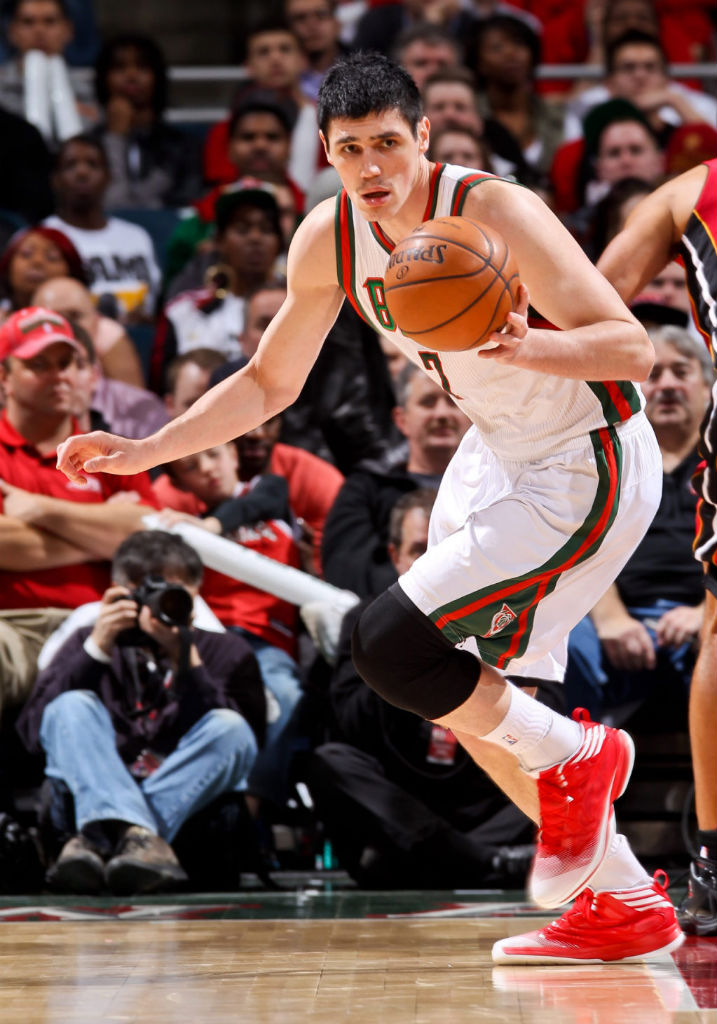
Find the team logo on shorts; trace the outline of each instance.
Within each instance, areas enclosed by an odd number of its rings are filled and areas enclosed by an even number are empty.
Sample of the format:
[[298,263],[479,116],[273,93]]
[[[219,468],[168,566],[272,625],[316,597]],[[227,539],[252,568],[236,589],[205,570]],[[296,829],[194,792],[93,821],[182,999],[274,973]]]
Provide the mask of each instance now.
[[503,603],[502,607],[492,618],[490,629],[485,633],[480,635],[484,638],[491,637],[505,629],[509,624],[515,620],[517,616],[507,604]]

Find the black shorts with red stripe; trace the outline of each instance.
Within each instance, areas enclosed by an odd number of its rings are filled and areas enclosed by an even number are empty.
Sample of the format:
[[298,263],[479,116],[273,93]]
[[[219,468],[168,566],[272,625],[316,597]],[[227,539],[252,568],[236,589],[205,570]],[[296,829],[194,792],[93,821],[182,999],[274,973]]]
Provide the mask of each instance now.
[[693,486],[698,496],[694,549],[695,555],[705,566],[705,587],[717,597],[717,403],[713,399],[702,423],[700,450],[703,459],[698,466],[692,479]]

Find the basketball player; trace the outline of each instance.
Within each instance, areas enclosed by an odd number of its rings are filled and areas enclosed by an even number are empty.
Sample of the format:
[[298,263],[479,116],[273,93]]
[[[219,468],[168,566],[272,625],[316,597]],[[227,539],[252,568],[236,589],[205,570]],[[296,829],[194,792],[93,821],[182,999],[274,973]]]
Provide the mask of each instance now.
[[[628,302],[677,255],[681,256],[687,269],[688,286],[695,322],[711,353],[717,370],[717,160],[712,160],[675,177],[643,200],[632,212],[623,231],[610,244],[597,265]],[[694,546],[696,557],[704,563],[706,602],[699,653],[690,688],[689,722],[700,852],[691,865],[689,890],[678,916],[685,931],[705,935],[717,935],[717,754],[714,740],[717,733],[717,382],[713,389],[712,400],[702,428],[701,453],[705,461],[692,481],[699,496],[697,534]]]
[[[197,401],[191,409],[152,437],[134,442],[100,432],[74,438],[59,450],[59,466],[77,483],[96,470],[124,473],[178,458],[248,431],[295,400],[344,298],[447,391],[473,421],[444,477],[431,525],[430,549],[364,612],[354,634],[354,657],[360,673],[383,698],[453,730],[468,752],[542,828],[528,887],[534,900],[543,907],[560,907],[577,896],[575,907],[544,930],[497,943],[492,954],[498,962],[596,962],[648,957],[675,949],[684,938],[662,884],[649,878],[617,831],[611,803],[626,787],[634,756],[626,733],[557,715],[529,696],[534,679],[562,679],[567,633],[611,583],[644,533],[659,503],[662,462],[633,380],[645,379],[653,360],[647,334],[540,199],[521,187],[466,168],[431,164],[426,157],[430,131],[415,84],[404,70],[383,56],[357,53],[334,65],[322,83],[318,108],[322,142],[344,185],[335,200],[324,201],[305,219],[290,245],[288,297],[266,332],[250,364]],[[392,245],[429,217],[451,214],[473,217],[504,235],[526,282],[505,333],[491,335],[492,347],[456,352],[427,351],[399,332],[384,303],[382,278]],[[529,294],[537,309],[560,330],[530,329],[526,319]]]

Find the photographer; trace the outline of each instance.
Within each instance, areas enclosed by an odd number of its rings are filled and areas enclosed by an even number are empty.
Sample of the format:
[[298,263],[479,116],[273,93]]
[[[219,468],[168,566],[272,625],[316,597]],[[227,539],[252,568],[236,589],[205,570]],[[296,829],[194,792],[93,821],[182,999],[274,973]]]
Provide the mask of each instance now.
[[73,797],[76,834],[66,842],[47,879],[53,887],[75,892],[96,892],[106,885],[118,896],[173,888],[187,878],[170,844],[185,821],[222,794],[243,790],[265,728],[265,698],[256,660],[248,644],[238,636],[190,627],[192,605],[203,575],[199,556],[180,537],[155,530],[132,534],[118,547],[112,566],[112,585],[105,591],[94,625],[75,630],[41,674],[16,726],[29,749],[46,755],[46,775],[52,779],[56,798],[63,782]]

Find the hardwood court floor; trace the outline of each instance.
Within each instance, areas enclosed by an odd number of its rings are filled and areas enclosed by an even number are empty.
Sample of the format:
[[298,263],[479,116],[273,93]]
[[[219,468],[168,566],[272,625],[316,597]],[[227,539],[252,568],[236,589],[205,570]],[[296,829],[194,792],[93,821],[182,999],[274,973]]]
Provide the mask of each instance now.
[[[168,916],[168,902],[128,907],[63,908],[64,920],[5,921],[0,929],[0,1023],[5,1024],[218,1024],[284,1024],[356,1022],[360,1024],[504,1024],[714,1024],[717,1020],[717,941],[693,939],[676,957],[654,965],[563,967],[493,967],[489,956],[494,939],[532,928],[547,920],[518,912],[518,916],[467,916],[466,904],[444,904],[433,910],[354,918],[312,915],[251,919],[251,898],[244,899],[242,918],[196,919],[207,907],[185,906],[183,920]],[[691,973],[699,984],[691,989],[685,981]],[[37,909],[30,916],[46,916]]]

